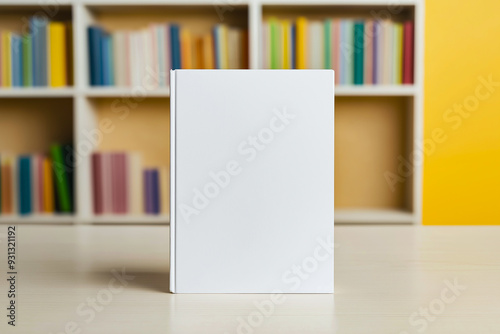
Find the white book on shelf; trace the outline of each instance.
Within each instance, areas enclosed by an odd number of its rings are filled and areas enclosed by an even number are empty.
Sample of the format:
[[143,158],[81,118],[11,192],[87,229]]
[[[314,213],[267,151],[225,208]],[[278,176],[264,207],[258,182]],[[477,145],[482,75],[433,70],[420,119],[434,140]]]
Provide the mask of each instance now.
[[[332,293],[334,288],[334,260],[333,256],[334,208],[334,70],[227,70],[177,70],[172,72],[171,103],[171,155],[170,290],[176,293]],[[305,275],[299,275],[296,270],[303,270]]]
[[128,174],[129,172],[128,178],[130,186],[129,197],[129,204],[130,202],[129,210],[131,214],[138,216],[144,214],[143,203],[143,196],[142,167],[143,169],[142,163],[141,154],[136,152],[131,152],[126,155],[128,160],[128,167],[129,165]]
[[324,45],[324,41],[323,34],[324,34],[322,22],[314,21],[309,23],[309,36],[308,34],[309,42],[309,51],[308,49],[309,61],[308,68],[313,69],[324,69],[324,51],[323,49]]
[[393,61],[394,63],[393,54],[393,37],[394,39],[393,33],[392,22],[388,21],[382,21],[382,32],[384,36],[384,44],[383,59],[384,59],[382,76],[383,80],[383,84],[389,85],[393,83]]
[[125,67],[124,65],[126,60],[125,41],[125,36],[123,31],[118,31],[113,33],[113,39],[112,37],[113,45],[113,62],[115,78],[115,86],[122,87],[126,85],[125,74]]

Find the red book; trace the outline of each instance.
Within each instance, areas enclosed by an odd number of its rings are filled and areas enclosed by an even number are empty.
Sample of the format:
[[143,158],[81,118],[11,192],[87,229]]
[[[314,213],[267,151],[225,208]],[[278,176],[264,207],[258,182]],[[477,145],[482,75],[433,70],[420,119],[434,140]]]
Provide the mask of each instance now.
[[99,153],[92,153],[92,178],[93,192],[93,196],[94,214],[101,214],[104,212],[103,197],[103,166],[102,155]]
[[404,29],[403,33],[404,37],[403,42],[403,84],[413,84],[414,80],[413,76],[414,70],[414,26],[412,21],[405,21],[403,30]]
[[112,204],[112,213],[120,213],[120,191],[119,180],[120,180],[119,176],[120,172],[119,159],[119,153],[111,153],[111,182]]

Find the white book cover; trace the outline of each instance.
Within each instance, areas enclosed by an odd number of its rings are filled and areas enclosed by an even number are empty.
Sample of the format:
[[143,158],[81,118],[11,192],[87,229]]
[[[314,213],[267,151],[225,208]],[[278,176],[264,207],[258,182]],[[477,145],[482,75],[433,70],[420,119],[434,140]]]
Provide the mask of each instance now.
[[172,84],[171,91],[170,290],[175,293],[332,293],[334,288],[334,74],[333,70],[176,70],[171,72]]

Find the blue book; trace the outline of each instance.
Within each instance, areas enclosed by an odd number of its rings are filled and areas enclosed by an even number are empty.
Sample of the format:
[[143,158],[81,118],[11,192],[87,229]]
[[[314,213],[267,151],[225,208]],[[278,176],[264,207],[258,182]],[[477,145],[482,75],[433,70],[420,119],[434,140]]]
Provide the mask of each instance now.
[[353,80],[355,85],[362,85],[364,82],[364,23],[360,21],[356,21],[354,24],[354,76]]
[[159,181],[159,173],[158,169],[153,169],[151,172],[151,187],[152,195],[151,193],[152,203],[152,213],[155,214],[159,214],[160,212],[160,195],[159,186],[160,188]]
[[23,79],[22,66],[23,62],[22,55],[22,40],[20,36],[16,34],[11,34],[11,51],[12,73],[12,87],[23,87]]
[[18,162],[18,186],[19,214],[27,214],[31,213],[31,198],[32,200],[31,191],[31,158],[28,156],[20,156]]
[[292,24],[291,29],[291,67],[292,69],[296,69],[296,28],[295,24]]
[[33,79],[33,86],[47,86],[48,83],[47,74],[47,20],[43,18],[32,17],[30,20],[30,31],[32,38],[32,43]]
[[102,80],[101,84],[106,86],[110,85],[110,78],[109,76],[110,72],[109,67],[111,66],[110,61],[108,45],[110,40],[110,36],[107,32],[102,32],[101,39],[100,38],[101,48],[102,52],[101,52],[102,74]]
[[88,28],[89,57],[90,77],[90,85],[95,86],[102,85],[102,47],[101,43],[102,35],[102,30],[98,27],[92,26]]
[[173,23],[170,27],[170,35],[171,47],[172,57],[171,55],[172,63],[172,69],[180,69],[182,68],[181,57],[180,50],[181,52],[180,41],[180,33],[179,26],[174,24]]

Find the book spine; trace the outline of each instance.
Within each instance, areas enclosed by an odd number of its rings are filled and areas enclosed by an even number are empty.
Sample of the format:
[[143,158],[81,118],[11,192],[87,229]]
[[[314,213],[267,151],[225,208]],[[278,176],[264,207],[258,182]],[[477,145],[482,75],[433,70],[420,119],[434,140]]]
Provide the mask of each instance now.
[[66,28],[63,22],[50,22],[48,27],[49,35],[49,57],[48,61],[50,70],[50,86],[55,87],[59,87],[66,86],[67,82],[66,81],[67,76],[66,69]]
[[49,158],[45,157],[43,161],[43,177],[44,187],[43,185],[44,192],[43,197],[44,195],[44,212],[49,213],[54,212],[54,199],[53,194],[54,190],[53,186],[52,171],[51,163]]
[[32,65],[32,40],[31,35],[27,34],[22,37],[22,45],[23,67],[23,86],[28,87],[33,86],[32,73],[33,72]]
[[151,194],[152,200],[152,213],[155,214],[159,214],[160,212],[160,188],[159,190],[160,184],[159,173],[158,169],[153,169],[151,172],[151,186],[152,196]]
[[51,156],[53,163],[54,175],[54,179],[56,187],[57,196],[59,203],[59,208],[61,212],[71,212],[71,206],[70,193],[68,181],[67,167],[66,167],[63,155],[62,147],[59,145],[52,145],[50,149]]
[[179,27],[176,25],[171,25],[170,35],[172,56],[171,55],[172,63],[172,69],[181,69],[182,67],[180,51],[180,44]]
[[358,85],[362,85],[364,82],[364,22],[355,22],[354,25],[354,84]]
[[90,73],[91,85],[94,86],[102,85],[101,77],[102,69],[102,64],[101,60],[102,56],[101,39],[101,32],[100,28],[96,27],[89,27],[88,30],[89,52],[89,59]]
[[93,197],[93,202],[94,214],[103,214],[103,208],[102,201],[103,203],[102,195],[103,197],[102,180],[102,157],[100,153],[92,153],[92,175]]
[[323,61],[325,70],[326,69],[331,69],[332,67],[332,20],[328,19],[324,21],[324,26],[323,24],[324,31],[323,35],[324,39],[323,44],[324,42],[324,59]]
[[308,50],[307,39],[308,32],[307,25],[307,19],[303,17],[299,17],[297,20],[296,25],[297,44],[296,48],[297,64],[297,69],[305,69],[307,66],[307,48]]
[[404,58],[403,63],[404,61],[403,68],[403,84],[413,84],[414,62],[413,60],[414,56],[414,27],[413,22],[407,20],[404,24]]
[[18,181],[19,189],[18,187],[19,203],[19,214],[23,215],[30,214],[32,209],[31,187],[31,160],[29,156],[22,156],[19,158]]
[[12,87],[23,87],[22,78],[23,77],[22,70],[22,44],[20,36],[11,33],[11,50],[12,72]]

